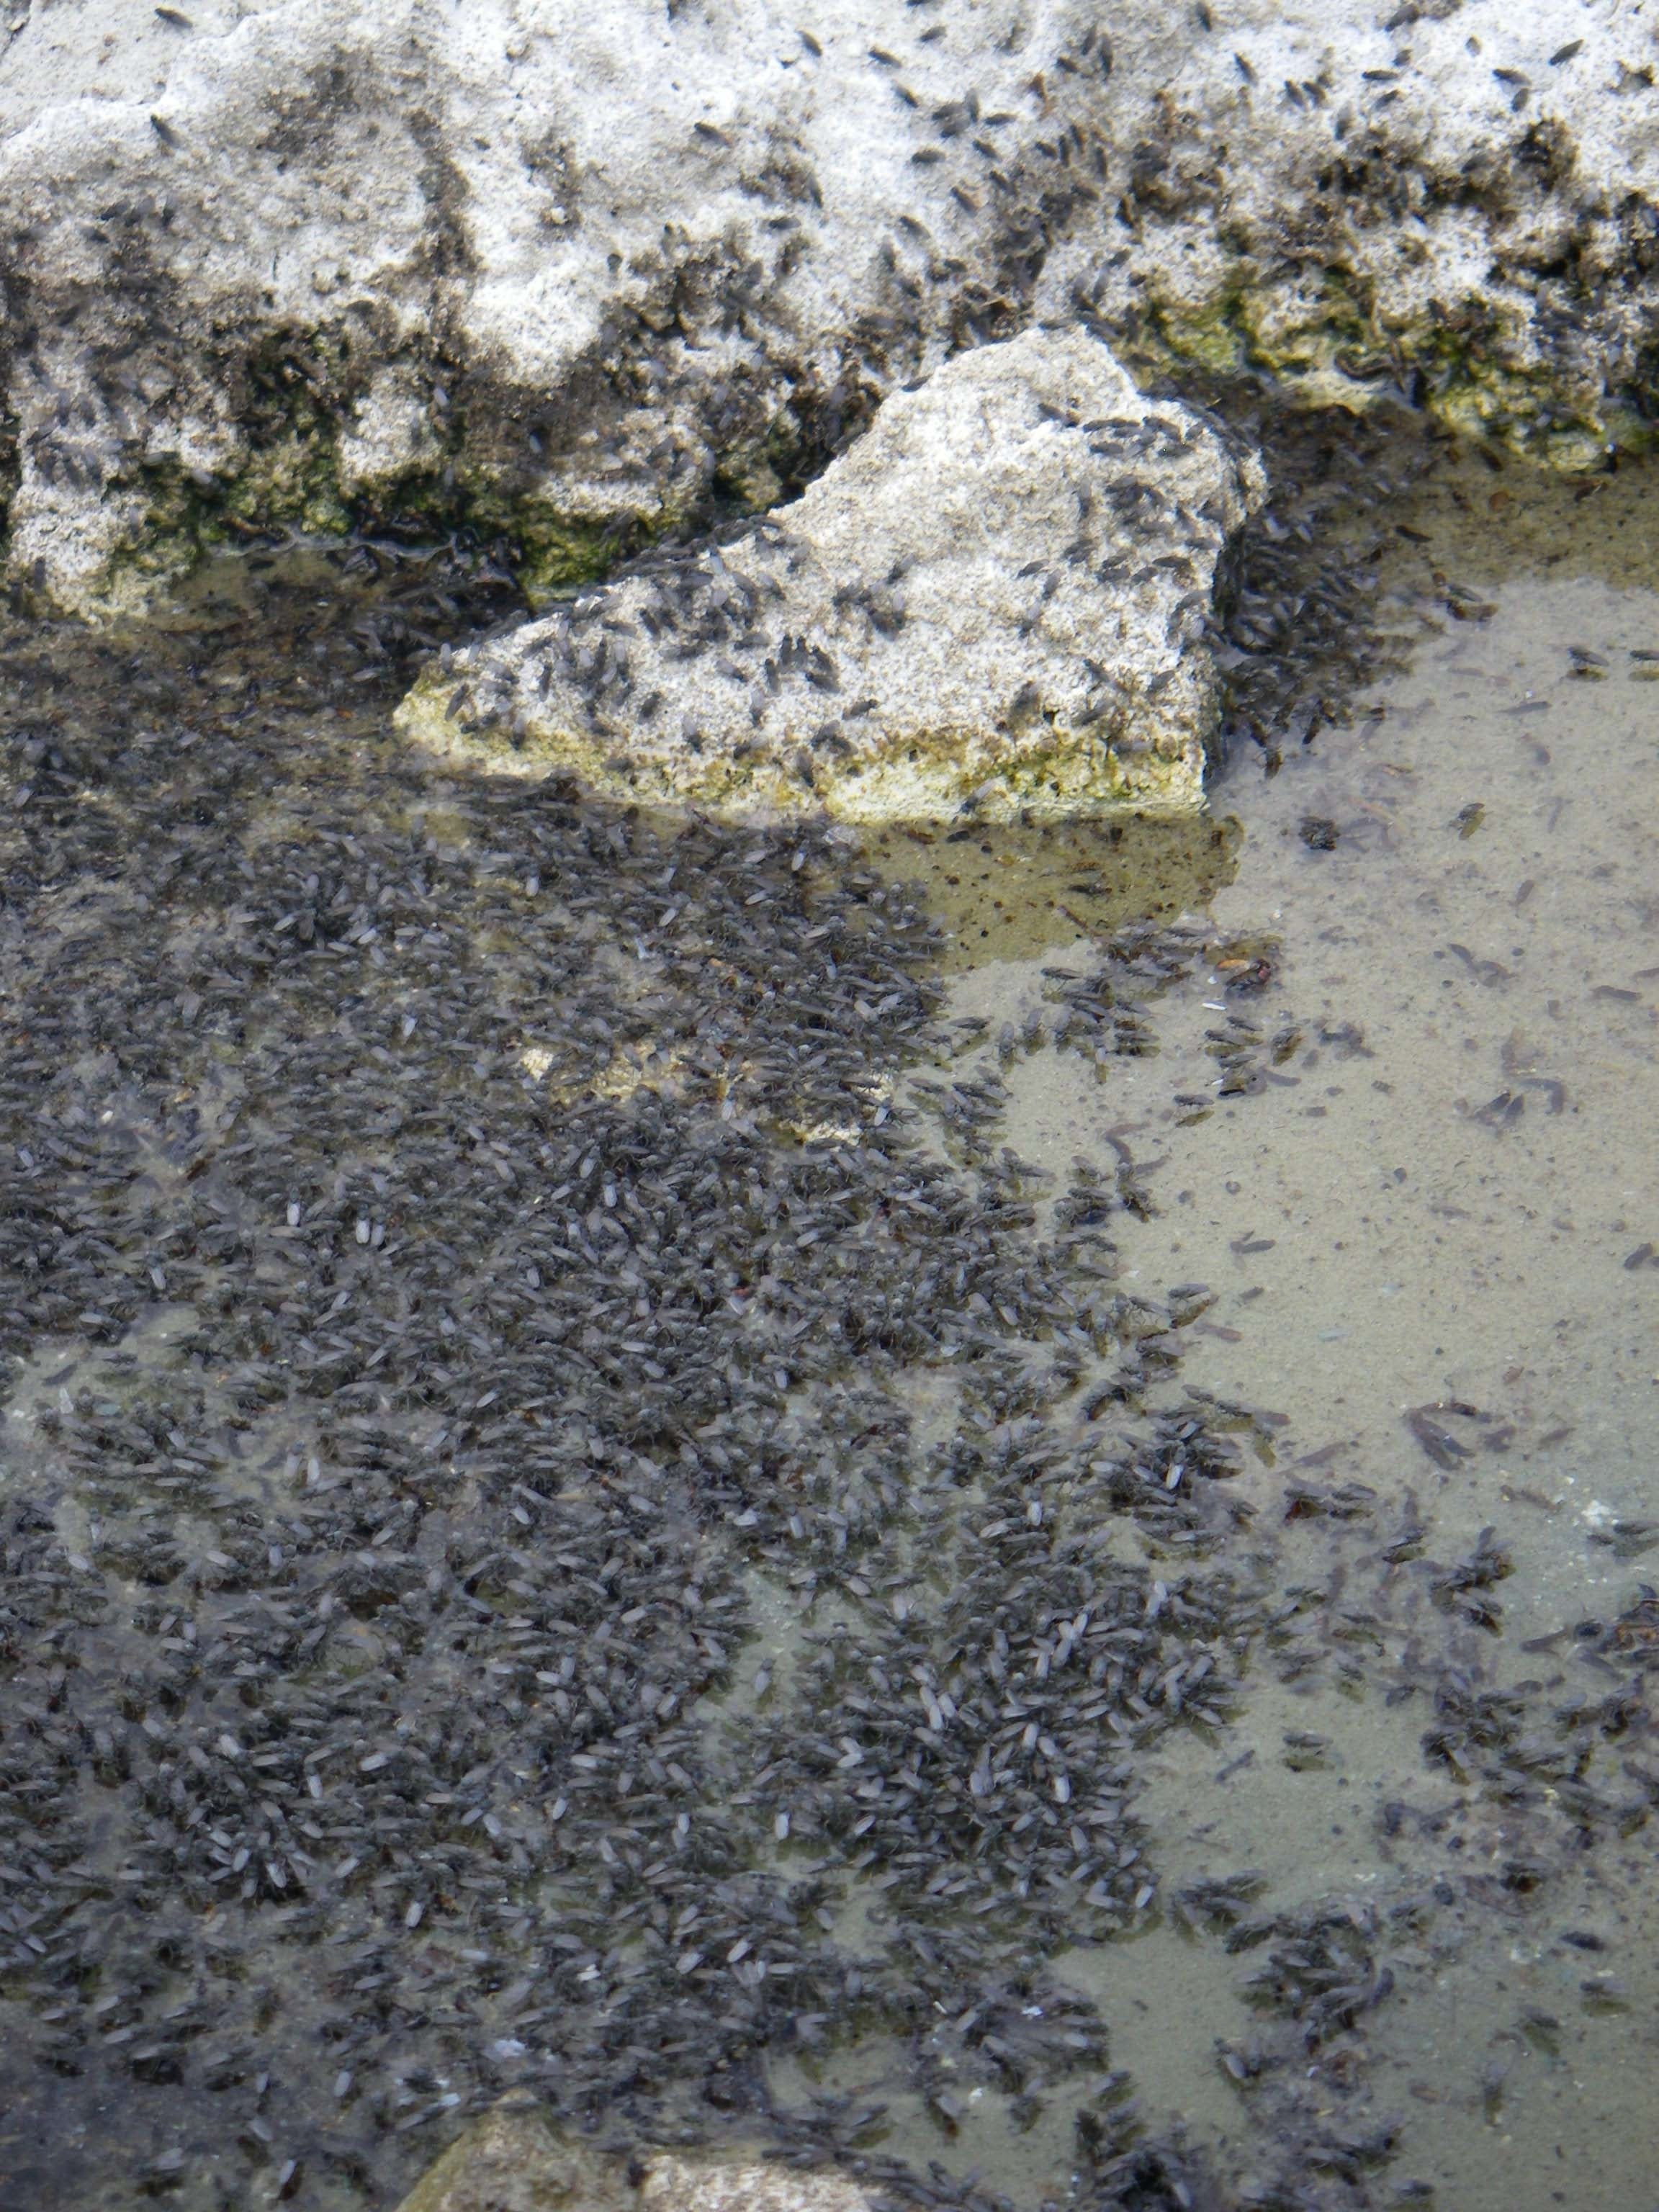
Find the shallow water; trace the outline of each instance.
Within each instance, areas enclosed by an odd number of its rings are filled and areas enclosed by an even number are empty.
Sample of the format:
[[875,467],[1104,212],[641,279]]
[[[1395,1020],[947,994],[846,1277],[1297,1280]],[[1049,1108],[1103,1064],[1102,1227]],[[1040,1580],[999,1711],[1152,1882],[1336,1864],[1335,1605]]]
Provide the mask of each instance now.
[[[1205,909],[1214,938],[1268,948],[1272,982],[1239,999],[1224,966],[1203,965],[1158,999],[1157,1055],[1113,1065],[1108,1081],[1075,1054],[1003,1053],[1006,1140],[1051,1175],[1121,1142],[1153,1159],[1161,1216],[1121,1236],[1124,1280],[1157,1296],[1194,1277],[1215,1295],[1182,1345],[1181,1384],[1274,1409],[1274,1464],[1244,1463],[1234,1488],[1269,1525],[1284,1522],[1286,1481],[1357,1488],[1343,1540],[1315,1516],[1279,1535],[1275,1571],[1322,1620],[1351,1617],[1360,1668],[1256,1665],[1238,1729],[1218,1748],[1186,1737],[1158,1755],[1142,1803],[1167,1888],[1247,1863],[1267,1875],[1261,1902],[1299,1907],[1356,1899],[1376,1913],[1452,1877],[1458,1926],[1400,1946],[1399,1987],[1368,2034],[1369,2101],[1407,2115],[1401,2158],[1460,2206],[1644,2203],[1656,2051],[1656,1880],[1643,1842],[1589,1851],[1548,1801],[1502,1816],[1425,1771],[1421,1700],[1389,1706],[1422,1601],[1378,1556],[1388,1527],[1415,1500],[1437,1555],[1464,1555],[1491,1527],[1506,1554],[1500,1634],[1464,1636],[1454,1661],[1559,1713],[1597,1694],[1565,1644],[1528,1652],[1527,1641],[1627,1605],[1659,1540],[1651,1454],[1659,1352],[1652,1298],[1659,1016],[1659,721],[1649,682],[1659,623],[1651,490],[1642,479],[1599,486],[1589,520],[1580,491],[1531,486],[1525,527],[1455,505],[1488,489],[1467,477],[1429,485],[1406,511],[1429,547],[1486,595],[1479,620],[1431,620],[1408,672],[1368,692],[1352,724],[1290,756],[1273,779],[1244,759],[1213,788],[1242,830],[1237,871]],[[1147,2108],[1249,2154],[1210,2039],[1249,2033],[1238,1972],[1164,1925],[1133,1944],[1068,1954],[1055,1972],[1099,2001]],[[1059,970],[1090,964],[1090,941],[1054,930],[1040,954],[981,965],[952,999],[997,1028],[1052,1018]],[[1547,1855],[1549,1899],[1504,1893],[1503,1869],[1530,1850]],[[1437,1401],[1455,1458],[1437,1466],[1401,1417]],[[1651,1781],[1621,1739],[1599,1765],[1614,1794]],[[1391,1803],[1440,1827],[1430,1848],[1400,1848]],[[1607,1937],[1593,1954],[1560,1941],[1577,1923]],[[1284,1753],[1294,1731],[1322,1739],[1311,1759]],[[1218,1074],[1218,1042],[1244,1077]]]
[[758,2135],[790,2157],[833,2157],[915,2203],[1643,2208],[1656,2028],[1651,1569],[1659,921],[1654,860],[1659,565],[1648,475],[1556,486],[1446,458],[1389,507],[1346,519],[1375,574],[1367,607],[1407,665],[1351,692],[1351,720],[1226,768],[1207,826],[881,841],[683,830],[404,760],[386,725],[410,659],[508,607],[495,579],[432,558],[223,571],[165,628],[101,645],[15,623],[0,655],[8,694],[4,1336],[0,1756],[0,2173],[28,2206],[390,2203],[469,2114],[520,2083],[611,2140]]
[[[1654,1327],[1644,1291],[1656,1218],[1648,1170],[1659,1111],[1652,1072],[1659,1011],[1659,894],[1654,893],[1659,708],[1627,649],[1659,634],[1655,593],[1582,580],[1492,583],[1493,617],[1425,643],[1410,676],[1376,691],[1383,715],[1331,733],[1269,781],[1243,763],[1214,791],[1243,828],[1239,871],[1206,909],[1215,939],[1269,946],[1274,975],[1263,990],[1230,995],[1228,969],[1202,963],[1157,1001],[1158,1054],[1113,1066],[1108,1084],[1075,1054],[1012,1054],[1004,1131],[1021,1156],[1059,1175],[1079,1149],[1103,1157],[1109,1127],[1138,1153],[1157,1152],[1161,1219],[1126,1251],[1126,1282],[1206,1276],[1217,1301],[1182,1349],[1182,1380],[1281,1407],[1298,1438],[1317,1426],[1333,1476],[1381,1471],[1383,1454],[1426,1482],[1457,1536],[1498,1517],[1528,1570],[1505,1596],[1534,1628],[1569,1597],[1623,1585],[1605,1554],[1561,1547],[1643,1510]],[[951,1003],[1017,1029],[1055,998],[1054,971],[1088,962],[1085,939],[978,968]],[[1473,1400],[1514,1437],[1444,1474],[1413,1449],[1399,1410],[1433,1400]],[[1608,682],[1573,682],[1568,647],[1583,643],[1607,657]],[[1239,1053],[1247,1096],[1220,1096],[1215,1042]],[[1528,1485],[1560,1499],[1557,1510],[1512,1509],[1505,1493]],[[1334,850],[1308,845],[1309,821],[1340,829]],[[1277,1470],[1245,1478],[1265,1498],[1279,1486]]]

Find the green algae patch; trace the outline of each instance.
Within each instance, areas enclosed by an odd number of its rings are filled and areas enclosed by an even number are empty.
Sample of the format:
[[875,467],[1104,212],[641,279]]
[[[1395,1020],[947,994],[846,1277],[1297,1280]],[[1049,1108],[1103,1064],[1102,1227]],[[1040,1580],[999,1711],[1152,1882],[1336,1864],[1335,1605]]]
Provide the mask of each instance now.
[[501,541],[510,549],[515,580],[532,605],[603,577],[635,545],[639,533],[556,513],[532,496],[511,496],[493,482],[450,483],[426,467],[366,488],[343,488],[336,440],[321,430],[312,435],[287,434],[240,458],[235,468],[214,476],[193,473],[173,460],[141,466],[127,489],[128,515],[100,571],[80,586],[76,611],[97,621],[137,613],[158,592],[179,583],[212,555],[270,535],[325,542],[386,529]]
[[296,431],[251,452],[244,465],[227,484],[216,512],[206,510],[207,528],[228,535],[227,526],[242,525],[245,531],[285,526],[307,535],[341,535],[352,528],[353,514],[340,489],[337,454],[332,440],[321,434],[308,437]]
[[1266,377],[1304,406],[1364,412],[1382,398],[1413,401],[1455,434],[1565,474],[1606,468],[1610,453],[1646,453],[1656,441],[1641,390],[1588,392],[1543,365],[1519,365],[1513,356],[1527,352],[1525,332],[1504,331],[1486,302],[1471,300],[1460,317],[1437,313],[1415,324],[1382,319],[1346,270],[1332,266],[1293,295],[1240,280],[1200,302],[1153,299],[1128,356],[1144,367],[1214,379]]
[[511,494],[487,480],[466,487],[465,507],[470,526],[512,545],[514,579],[531,606],[538,608],[573,590],[603,580],[617,564],[689,519],[688,507],[668,510],[651,518],[585,517],[555,507],[534,492]]
[[516,532],[521,550],[516,574],[520,586],[533,606],[561,592],[603,579],[617,557],[617,536],[613,530],[540,518]]

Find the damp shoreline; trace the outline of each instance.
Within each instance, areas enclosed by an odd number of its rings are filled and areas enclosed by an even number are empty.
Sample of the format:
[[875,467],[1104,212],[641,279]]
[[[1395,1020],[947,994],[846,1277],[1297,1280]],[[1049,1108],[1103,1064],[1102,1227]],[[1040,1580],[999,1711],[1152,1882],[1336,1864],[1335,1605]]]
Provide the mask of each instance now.
[[1274,496],[1223,637],[1231,744],[1204,822],[884,838],[674,823],[428,768],[388,738],[390,704],[433,641],[511,614],[489,563],[437,555],[416,578],[368,553],[215,574],[173,618],[104,640],[14,618],[5,637],[4,1253],[0,1855],[8,2185],[38,2212],[115,2202],[391,2206],[471,2117],[517,2088],[603,2142],[757,2142],[916,2203],[1492,2208],[1638,2201],[1653,1985],[1651,1474],[1655,980],[1651,737],[1659,568],[1644,469],[1566,485],[1364,427],[1296,425],[1274,450]]

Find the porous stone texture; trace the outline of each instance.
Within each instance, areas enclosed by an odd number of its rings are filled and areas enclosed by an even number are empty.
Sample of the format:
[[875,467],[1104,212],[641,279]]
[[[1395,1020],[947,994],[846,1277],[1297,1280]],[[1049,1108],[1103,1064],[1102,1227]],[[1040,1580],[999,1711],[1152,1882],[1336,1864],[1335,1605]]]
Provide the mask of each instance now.
[[1395,389],[1452,421],[1580,466],[1646,435],[1656,386],[1653,266],[1659,250],[1658,56],[1646,15],[1564,0],[945,0],[912,9],[891,0],[191,0],[167,10],[118,0],[61,0],[13,11],[0,58],[0,380],[15,428],[0,452],[9,572],[89,612],[135,601],[211,540],[272,525],[317,531],[402,518],[510,537],[532,591],[594,577],[641,542],[787,497],[844,445],[884,395],[965,347],[1069,314],[1093,320],[1127,360],[1270,371],[1323,400]]
[[538,2108],[527,2101],[502,2106],[477,2121],[447,2149],[401,2203],[398,2212],[624,2212],[637,2198],[620,2163],[588,2145],[566,2140],[554,2132]]
[[802,496],[720,544],[666,553],[428,675],[399,711],[405,734],[430,749],[499,771],[568,771],[605,796],[764,817],[820,808],[852,822],[1061,816],[1121,804],[1183,810],[1200,804],[1206,739],[1214,720],[1214,668],[1202,638],[1219,553],[1263,489],[1261,469],[1184,406],[1149,403],[1103,343],[1074,326],[973,349],[882,404],[870,428]]
[[606,2153],[556,2131],[527,2099],[498,2106],[456,2141],[404,2200],[398,2212],[871,2212],[872,2199],[857,2184],[833,2172],[805,2172],[763,2163],[757,2153],[679,2156],[646,2149],[634,2157]]

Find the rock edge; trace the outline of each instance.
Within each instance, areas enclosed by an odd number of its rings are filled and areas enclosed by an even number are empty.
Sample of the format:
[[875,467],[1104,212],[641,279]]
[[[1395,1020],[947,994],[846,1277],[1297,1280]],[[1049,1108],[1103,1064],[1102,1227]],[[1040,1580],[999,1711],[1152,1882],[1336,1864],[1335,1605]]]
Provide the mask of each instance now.
[[818,809],[850,822],[1040,819],[1114,808],[1196,809],[1216,714],[1215,671],[1204,636],[1223,549],[1264,493],[1261,469],[1187,407],[1149,402],[1103,343],[1074,326],[975,349],[883,404],[868,431],[799,499],[722,544],[665,556],[427,676],[398,712],[404,736],[445,757],[501,774],[569,773],[602,796],[761,819]]

